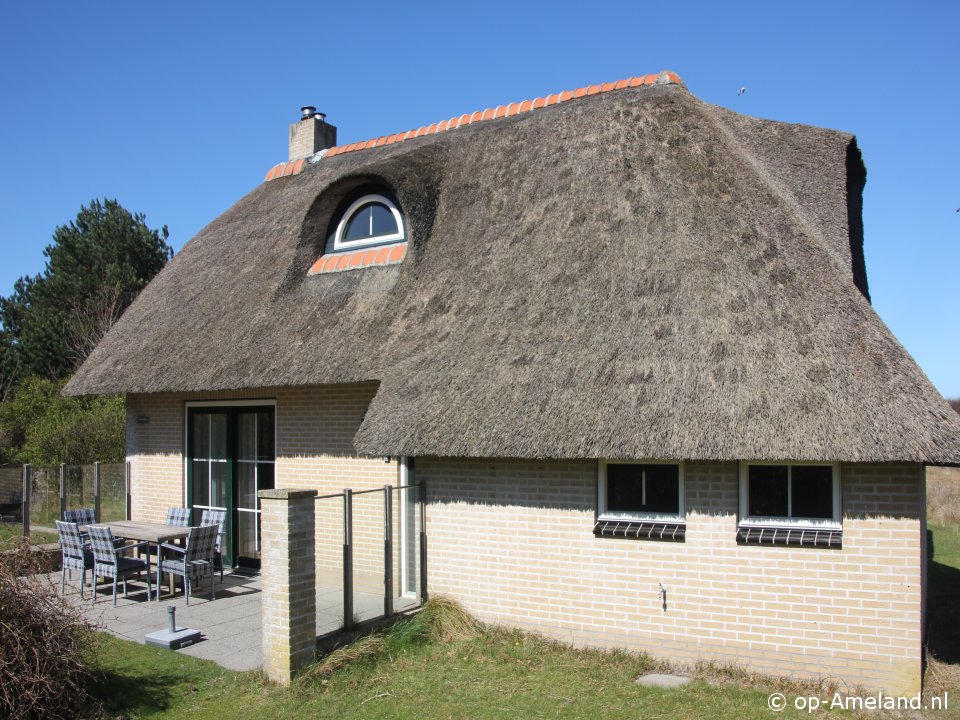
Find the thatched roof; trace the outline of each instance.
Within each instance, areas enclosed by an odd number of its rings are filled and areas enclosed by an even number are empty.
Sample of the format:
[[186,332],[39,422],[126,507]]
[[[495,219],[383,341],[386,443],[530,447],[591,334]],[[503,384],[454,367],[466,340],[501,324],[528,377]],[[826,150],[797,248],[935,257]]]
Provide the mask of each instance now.
[[[859,205],[865,175],[854,137],[843,133],[747,118],[701,102],[679,84],[666,82],[599,93],[520,114],[351,152],[335,153],[257,188],[189,242],[127,311],[67,386],[70,394],[262,388],[379,380],[380,386],[354,443],[362,453],[485,457],[759,459],[960,463],[960,416],[952,411],[867,301]],[[371,179],[391,187],[410,224],[411,245],[402,264],[312,276],[307,272],[321,251],[334,210],[346,192]]]

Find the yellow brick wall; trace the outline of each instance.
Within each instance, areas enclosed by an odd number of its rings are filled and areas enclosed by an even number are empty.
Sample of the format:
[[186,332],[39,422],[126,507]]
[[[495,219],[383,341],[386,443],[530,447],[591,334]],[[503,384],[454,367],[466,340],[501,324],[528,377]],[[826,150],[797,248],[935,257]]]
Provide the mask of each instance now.
[[[429,591],[453,595],[482,619],[533,630],[579,645],[643,650],[678,661],[713,659],[744,664],[763,672],[811,677],[830,676],[858,685],[902,692],[918,690],[920,680],[922,467],[918,466],[841,466],[844,517],[842,551],[737,545],[738,464],[685,464],[687,539],[683,544],[594,537],[596,462],[542,462],[417,459],[417,477],[428,484]],[[667,610],[661,608],[659,582],[667,588]]]
[[[186,402],[204,400],[274,400],[276,404],[276,488],[316,489],[320,494],[339,492],[348,487],[356,491],[399,484],[399,463],[395,458],[386,464],[381,457],[358,458],[351,443],[377,387],[371,384],[209,393],[129,395],[127,401],[127,445],[131,471],[132,517],[136,519],[163,521],[170,506],[184,506],[185,481],[183,455]],[[380,594],[383,588],[383,493],[357,496],[354,501],[354,580],[356,590]],[[339,588],[342,582],[342,499],[317,500],[317,573],[320,584]],[[394,491],[395,586],[399,588],[399,499]],[[149,418],[149,423],[138,423],[137,417]]]
[[[580,645],[644,650],[676,660],[719,659],[778,674],[838,677],[851,684],[902,692],[916,690],[920,679],[921,540],[923,521],[923,467],[843,465],[841,469],[844,516],[842,551],[736,545],[738,474],[737,463],[685,464],[687,539],[683,544],[593,537],[597,463],[582,461],[522,462],[417,458],[417,477],[428,484],[429,591],[454,595],[481,618],[534,630]],[[399,463],[355,456],[351,441],[377,388],[374,384],[216,394],[128,396],[128,450],[132,474],[133,518],[163,520],[168,506],[183,504],[184,474],[182,452],[186,400],[273,399],[277,407],[277,487],[315,489],[321,494],[399,484]],[[357,590],[382,591],[382,494],[355,497],[355,579]],[[321,585],[340,586],[342,500],[317,501],[316,529],[317,580]],[[658,594],[660,581],[667,587],[667,610],[662,609]],[[399,502],[395,493],[394,538],[399,538]]]

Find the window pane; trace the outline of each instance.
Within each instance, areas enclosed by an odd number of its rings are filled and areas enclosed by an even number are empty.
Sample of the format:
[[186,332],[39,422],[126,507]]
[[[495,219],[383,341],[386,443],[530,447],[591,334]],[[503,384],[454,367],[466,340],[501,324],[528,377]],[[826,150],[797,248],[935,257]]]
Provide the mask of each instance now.
[[255,459],[256,446],[257,420],[257,414],[252,412],[239,412],[237,418],[237,455],[238,459],[243,460]]
[[624,464],[607,464],[607,509],[616,512],[641,512],[643,507],[642,498],[642,487],[639,466]]
[[205,506],[209,504],[209,486],[208,463],[201,460],[194,460],[192,463],[192,504]]
[[253,509],[256,507],[256,463],[241,462],[237,464],[238,482],[237,486],[238,490],[238,495],[236,499],[237,507]]
[[645,512],[675,514],[679,513],[679,467],[674,465],[649,465],[643,466],[646,474],[646,501]]
[[194,458],[209,458],[209,421],[210,415],[206,413],[193,413],[192,418],[193,429],[192,432],[192,452]]
[[215,461],[210,463],[211,483],[211,505],[215,507],[226,507],[226,501],[228,466],[228,462],[217,462]]
[[833,471],[831,466],[792,466],[792,508],[793,516],[801,518],[832,519],[833,515]]
[[237,554],[242,557],[255,559],[259,558],[257,538],[258,528],[259,513],[243,512],[237,513]]
[[370,229],[372,210],[372,205],[365,205],[355,212],[353,216],[348,222],[344,230],[342,239],[348,241],[362,239],[370,236]]
[[257,460],[275,460],[274,435],[274,410],[265,410],[257,414],[258,421]]
[[394,216],[386,206],[378,203],[375,203],[370,206],[372,215],[373,227],[373,236],[397,233],[398,229]]
[[748,515],[753,516],[776,517],[788,517],[788,466],[758,465],[750,465],[748,471]]
[[679,467],[675,465],[651,465],[612,463],[607,465],[607,510],[613,512],[626,512],[672,514],[679,514]]
[[227,417],[225,413],[215,413],[210,415],[210,459],[226,459],[227,455]]

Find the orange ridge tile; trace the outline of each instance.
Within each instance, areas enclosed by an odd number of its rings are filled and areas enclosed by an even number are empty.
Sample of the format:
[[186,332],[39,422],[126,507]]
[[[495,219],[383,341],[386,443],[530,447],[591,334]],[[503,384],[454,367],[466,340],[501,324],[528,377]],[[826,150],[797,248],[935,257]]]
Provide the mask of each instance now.
[[[422,136],[455,129],[478,122],[506,117],[597,94],[611,91],[663,83],[683,84],[681,78],[672,71],[667,70],[660,73],[631,77],[612,82],[607,82],[551,94],[531,100],[522,101],[476,111],[416,129],[330,148],[322,157],[327,158],[347,153],[395,143]],[[269,170],[263,182],[268,182],[283,176],[300,173],[305,165],[303,159],[292,163],[280,163]]]

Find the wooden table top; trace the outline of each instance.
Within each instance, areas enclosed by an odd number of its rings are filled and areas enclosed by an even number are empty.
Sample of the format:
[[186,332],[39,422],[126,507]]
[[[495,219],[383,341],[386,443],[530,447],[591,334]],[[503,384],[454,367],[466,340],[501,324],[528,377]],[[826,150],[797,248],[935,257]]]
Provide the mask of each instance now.
[[130,539],[159,543],[186,538],[189,534],[190,528],[151,522],[127,520],[99,523],[99,526],[109,527],[114,535]]

